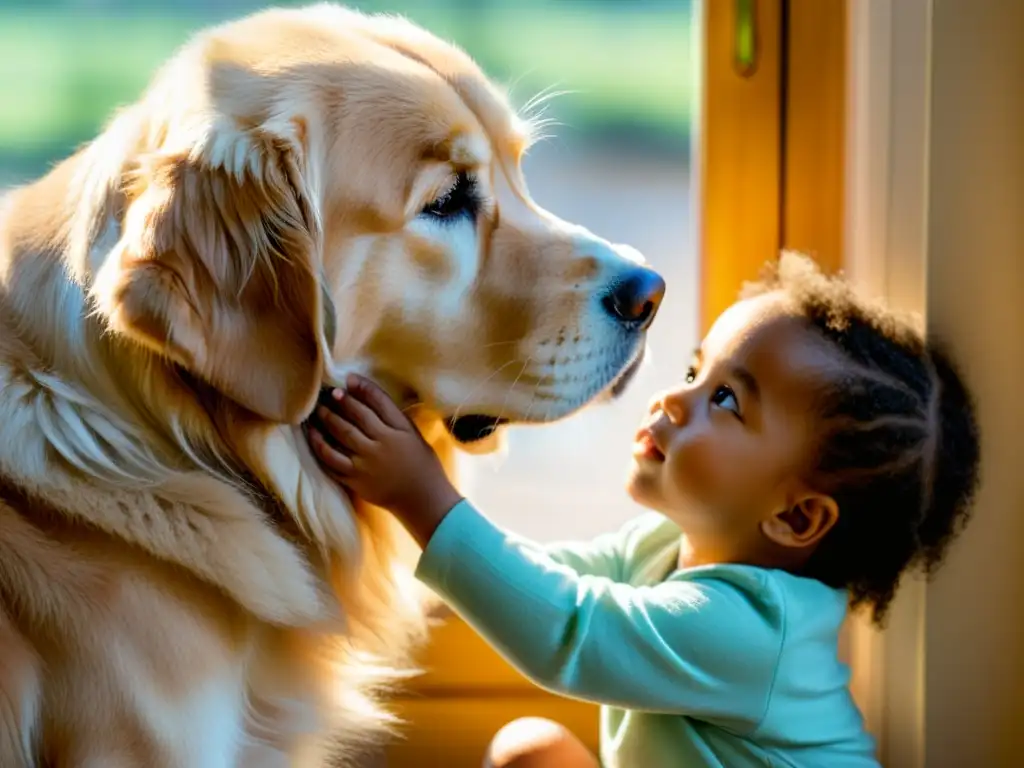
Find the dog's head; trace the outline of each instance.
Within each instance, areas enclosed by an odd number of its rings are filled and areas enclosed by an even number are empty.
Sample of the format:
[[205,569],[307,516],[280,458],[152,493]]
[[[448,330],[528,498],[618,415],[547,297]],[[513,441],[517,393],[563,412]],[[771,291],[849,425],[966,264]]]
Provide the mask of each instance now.
[[158,351],[266,421],[295,424],[310,414],[321,386],[337,383],[345,370],[362,369],[444,418],[456,440],[471,444],[504,422],[541,422],[561,418],[620,386],[641,355],[646,329],[656,313],[665,285],[632,250],[609,243],[540,209],[529,196],[519,165],[529,143],[529,128],[466,55],[405,21],[361,15],[326,5],[294,11],[269,11],[212,31],[192,43],[168,65],[143,103],[149,134],[131,185],[119,252],[101,269],[98,294],[114,328]]

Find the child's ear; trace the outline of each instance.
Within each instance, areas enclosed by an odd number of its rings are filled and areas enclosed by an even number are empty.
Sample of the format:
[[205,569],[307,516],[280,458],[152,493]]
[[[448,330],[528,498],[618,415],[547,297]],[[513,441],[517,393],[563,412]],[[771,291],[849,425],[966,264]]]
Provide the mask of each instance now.
[[806,493],[788,507],[777,512],[761,524],[762,531],[770,540],[782,546],[794,548],[802,548],[817,544],[832,528],[838,520],[839,514],[838,506],[833,498],[827,495],[815,493]]

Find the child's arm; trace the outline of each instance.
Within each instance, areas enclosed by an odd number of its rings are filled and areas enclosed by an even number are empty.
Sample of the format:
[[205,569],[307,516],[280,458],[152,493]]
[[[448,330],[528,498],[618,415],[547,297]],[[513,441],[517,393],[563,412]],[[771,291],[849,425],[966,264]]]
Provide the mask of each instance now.
[[[336,396],[335,412],[318,411],[318,423],[310,426],[310,439],[317,456],[347,487],[369,501],[392,511],[425,549],[417,573],[514,664],[538,684],[566,695],[627,708],[696,715],[738,728],[753,727],[764,714],[781,650],[785,610],[775,586],[760,571],[737,569],[713,580],[666,582],[648,587],[634,587],[605,577],[582,575],[556,561],[535,544],[507,534],[481,516],[449,483],[437,459],[411,423],[382,391],[363,379],[352,378],[347,396]],[[321,431],[328,432],[343,449],[339,451],[328,446]]]
[[634,587],[598,577],[578,576],[511,538],[464,501],[458,504],[438,527],[421,560],[417,573],[508,659],[535,682],[558,693],[625,708],[695,715],[748,727],[755,725],[764,714],[781,647],[785,608],[772,585],[757,570],[739,570],[719,578],[696,581],[668,581],[648,587]]
[[647,513],[627,522],[617,530],[599,535],[593,539],[582,541],[562,541],[545,544],[525,542],[541,551],[554,561],[570,568],[580,575],[602,576],[615,580],[621,580],[625,577],[622,568],[630,550],[636,540],[664,523],[664,518],[654,513]]
[[621,540],[625,532],[617,531],[613,533],[607,533],[585,542],[556,542],[549,544],[534,544],[533,547],[557,563],[570,568],[580,575],[602,576],[614,579],[620,578],[622,557]]

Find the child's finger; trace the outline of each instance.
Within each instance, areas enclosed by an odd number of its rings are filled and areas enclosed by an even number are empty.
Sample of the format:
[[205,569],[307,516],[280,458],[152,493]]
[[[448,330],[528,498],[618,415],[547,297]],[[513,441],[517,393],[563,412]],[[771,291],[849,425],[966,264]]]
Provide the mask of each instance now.
[[374,411],[368,406],[355,397],[349,396],[339,389],[334,389],[331,394],[336,404],[334,408],[348,420],[359,428],[367,437],[378,438],[383,434],[384,424]]
[[309,426],[309,439],[315,455],[327,468],[340,475],[345,475],[351,472],[354,468],[351,458],[330,446],[325,438],[317,427]]
[[351,373],[346,382],[349,392],[369,407],[384,424],[396,429],[402,429],[407,427],[409,422],[407,418],[389,396],[379,387],[368,379]]
[[325,406],[321,406],[317,409],[316,414],[320,431],[331,437],[343,447],[355,453],[364,453],[372,447],[372,442],[357,426],[346,418],[333,412]]

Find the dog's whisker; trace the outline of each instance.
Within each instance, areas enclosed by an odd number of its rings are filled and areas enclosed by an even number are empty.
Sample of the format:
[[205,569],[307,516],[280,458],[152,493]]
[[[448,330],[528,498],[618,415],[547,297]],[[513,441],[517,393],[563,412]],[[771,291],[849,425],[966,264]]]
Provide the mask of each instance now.
[[478,383],[467,395],[456,408],[452,417],[453,421],[459,418],[464,407],[484,386],[502,371],[514,363],[519,362],[518,358],[513,358],[503,364],[493,371],[485,378]]
[[523,71],[510,82],[507,87],[507,91],[510,97],[515,97],[515,92],[526,79],[533,76],[536,71],[537,67],[532,67]]
[[535,384],[531,395],[527,411],[524,418],[524,422],[529,423],[530,418],[536,398],[537,393],[540,387],[540,381],[538,380]]
[[557,98],[568,95],[573,95],[580,92],[577,90],[560,90],[557,82],[541,90],[527,101],[520,110],[528,114],[547,104]]
[[479,346],[478,349],[486,349],[509,345],[518,344],[522,343],[522,339],[509,339],[511,340],[500,341],[487,343]]
[[[516,377],[509,386],[506,392],[505,398],[498,416],[499,423],[504,417],[508,402],[515,388],[532,361],[532,357],[528,357],[522,366]],[[534,391],[539,387],[539,381],[535,384]]]
[[549,423],[551,419],[551,415],[552,411],[555,406],[559,401],[556,399],[550,399],[547,406],[543,420],[543,423]]

